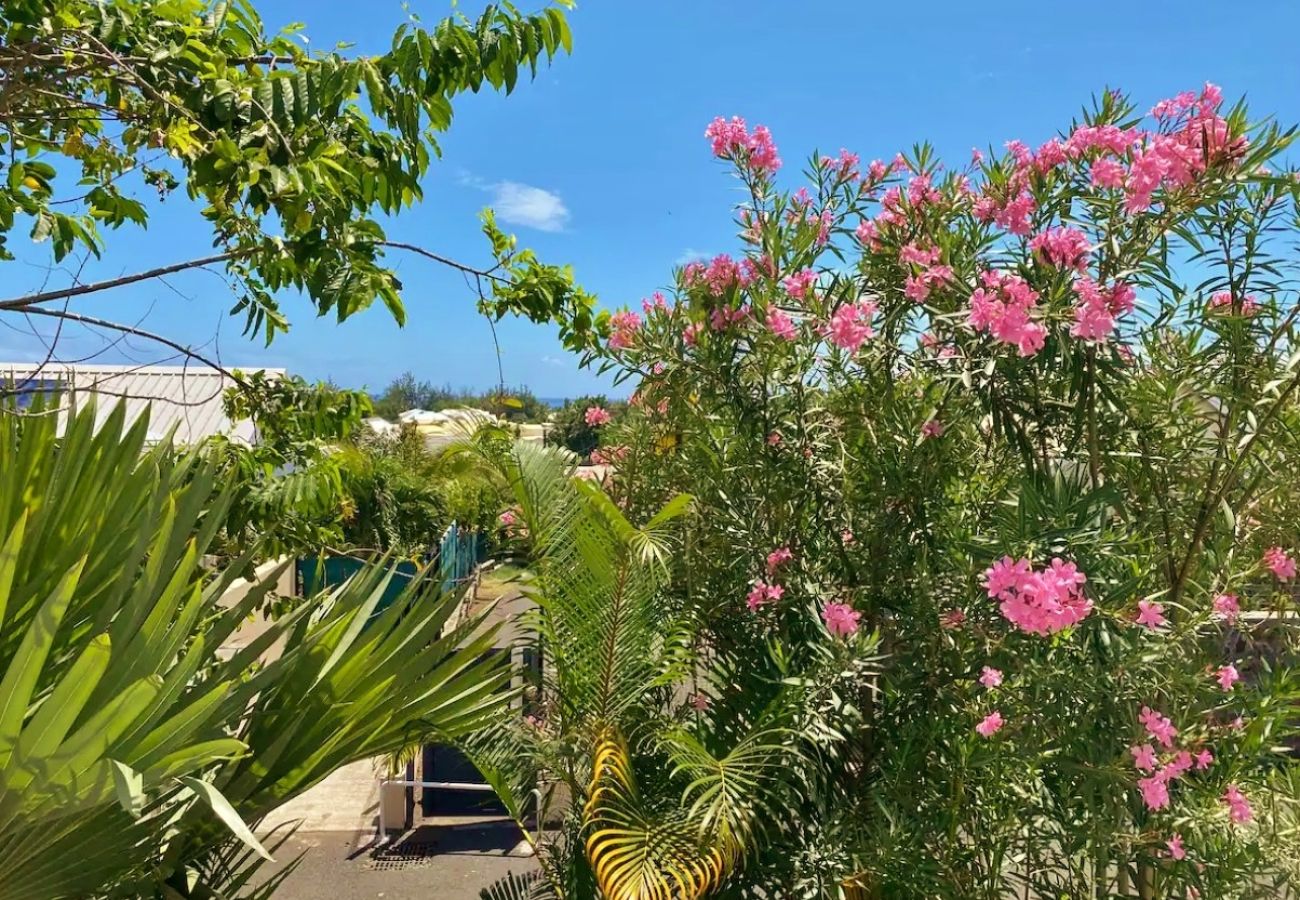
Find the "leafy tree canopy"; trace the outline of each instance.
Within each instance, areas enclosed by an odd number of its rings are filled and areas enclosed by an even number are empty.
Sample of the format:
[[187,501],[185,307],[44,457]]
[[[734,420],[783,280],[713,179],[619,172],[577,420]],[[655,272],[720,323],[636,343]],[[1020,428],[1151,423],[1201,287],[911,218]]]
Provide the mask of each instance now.
[[12,259],[11,234],[22,227],[35,242],[49,242],[56,262],[79,247],[100,254],[104,228],[149,225],[149,209],[130,189],[148,184],[163,198],[179,190],[198,203],[213,232],[213,247],[202,256],[119,278],[0,300],[0,310],[36,310],[43,304],[199,266],[223,264],[240,290],[233,312],[244,316],[247,331],[271,338],[289,327],[275,295],[289,288],[305,294],[321,314],[333,313],[341,320],[379,300],[400,323],[405,317],[400,284],[385,254],[400,249],[461,270],[477,280],[482,311],[496,317],[515,311],[541,321],[567,311],[566,343],[583,347],[595,322],[594,298],[574,286],[570,271],[541,263],[485,215],[485,229],[496,263],[490,270],[475,269],[414,245],[388,240],[380,220],[422,200],[421,178],[439,152],[437,136],[451,125],[453,97],[487,87],[507,92],[571,44],[562,8],[525,15],[510,4],[488,6],[475,21],[457,14],[428,28],[411,21],[398,27],[388,51],[373,56],[307,51],[300,26],[269,34],[251,3],[198,0],[3,0],[0,11],[0,258]]

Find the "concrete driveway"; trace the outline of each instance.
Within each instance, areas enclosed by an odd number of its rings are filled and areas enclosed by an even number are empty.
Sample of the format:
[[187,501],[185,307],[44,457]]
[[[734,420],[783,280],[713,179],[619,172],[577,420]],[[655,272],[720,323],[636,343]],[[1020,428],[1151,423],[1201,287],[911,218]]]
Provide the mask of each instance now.
[[520,855],[520,835],[514,824],[504,820],[487,820],[477,817],[420,820],[419,827],[399,837],[395,836],[392,848],[376,854],[378,792],[374,762],[362,761],[338,770],[320,784],[279,809],[260,824],[259,834],[297,823],[297,834],[274,853],[276,862],[262,867],[258,880],[268,880],[301,857],[300,861],[276,892],[274,900],[318,900],[322,898],[382,898],[394,900],[479,900],[480,891],[508,873],[523,873],[535,867],[533,859]]
[[301,862],[276,892],[274,900],[319,900],[323,898],[383,898],[387,900],[479,900],[480,891],[508,873],[523,873],[536,867],[532,859],[508,857],[500,844],[513,842],[513,834],[493,847],[493,840],[481,841],[478,847],[462,846],[463,835],[446,843],[445,852],[422,853],[399,857],[373,857],[368,849],[369,835],[358,848],[354,834],[335,832],[299,833],[277,852],[277,864],[265,866],[263,875],[268,878],[301,854]]

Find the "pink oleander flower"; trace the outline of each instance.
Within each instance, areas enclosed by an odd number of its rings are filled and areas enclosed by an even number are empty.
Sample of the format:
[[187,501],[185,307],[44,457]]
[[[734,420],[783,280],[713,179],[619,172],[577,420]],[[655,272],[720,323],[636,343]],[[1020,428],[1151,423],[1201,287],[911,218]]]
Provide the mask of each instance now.
[[1158,765],[1154,749],[1149,743],[1147,744],[1137,745],[1130,747],[1130,752],[1134,759],[1134,764],[1139,770],[1146,771],[1152,771],[1156,769]]
[[868,173],[868,179],[873,183],[883,181],[890,173],[890,166],[877,158],[869,164]]
[[784,593],[784,587],[768,584],[761,580],[757,580],[747,596],[747,608],[752,612],[756,611],[764,605],[781,600]]
[[642,324],[640,317],[634,312],[625,310],[611,316],[610,323],[614,330],[609,339],[609,346],[613,349],[627,349],[633,345],[635,336]]
[[938,420],[933,419],[924,423],[921,429],[921,434],[923,438],[937,438],[943,435],[945,428],[944,424]]
[[599,448],[591,450],[590,457],[591,463],[594,465],[606,465],[609,460],[604,451]]
[[766,443],[770,446],[778,446],[782,441],[782,435],[777,431],[773,431],[766,436]]
[[611,414],[605,408],[598,406],[592,406],[587,408],[584,414],[584,420],[587,425],[591,427],[598,427],[609,423],[612,418]]
[[1214,757],[1212,752],[1207,749],[1202,749],[1195,754],[1195,768],[1198,770],[1206,770],[1214,763]]
[[508,528],[516,524],[517,518],[513,512],[509,510],[500,513],[499,520],[502,525]]
[[684,342],[688,347],[695,347],[698,343],[700,333],[704,331],[704,324],[699,322],[689,323],[684,329],[682,333]]
[[1004,618],[1021,630],[1031,634],[1047,635],[1075,625],[1091,613],[1094,604],[1082,594],[1081,587],[1087,580],[1073,563],[1064,562],[1058,558],[1042,571],[1034,571],[1028,560],[1013,561],[1009,556],[994,563],[985,573],[985,586],[989,597],[1000,601],[1000,610]]
[[1163,770],[1168,780],[1172,781],[1180,778],[1193,768],[1193,758],[1189,751],[1183,750],[1175,754],[1175,758],[1167,763]]
[[922,303],[928,298],[930,291],[930,287],[922,276],[915,275],[906,277],[904,285],[904,295],[909,299],[916,303]]
[[1116,328],[1116,318],[1133,311],[1136,294],[1131,286],[1119,281],[1106,290],[1085,274],[1077,277],[1072,285],[1078,300],[1075,307],[1075,323],[1071,330],[1072,335],[1083,339],[1103,342],[1107,341]]
[[782,283],[787,293],[793,298],[800,300],[807,300],[812,298],[818,276],[816,272],[809,268],[785,277]]
[[690,705],[696,710],[702,712],[706,711],[711,707],[711,702],[707,695],[701,692],[696,692],[691,695],[689,699]]
[[1074,228],[1061,226],[1048,229],[1034,236],[1029,243],[1029,249],[1038,256],[1044,263],[1060,269],[1072,268],[1081,272],[1086,271],[1089,243],[1086,234]]
[[1265,565],[1275,576],[1279,581],[1289,581],[1296,576],[1297,569],[1295,560],[1285,551],[1281,547],[1275,546],[1268,549],[1263,556],[1263,561]]
[[1251,821],[1253,817],[1253,811],[1247,799],[1241,792],[1237,784],[1233,783],[1228,786],[1221,800],[1229,807],[1229,818],[1233,823],[1242,824]]
[[779,309],[773,307],[767,312],[766,321],[768,329],[776,336],[784,340],[792,341],[798,337],[797,327],[791,317]]
[[1032,356],[1044,347],[1047,333],[1044,326],[1032,320],[1030,314],[1040,296],[1018,276],[1007,272],[987,271],[981,275],[982,286],[971,295],[968,322],[977,332],[987,332],[997,341],[1017,347],[1021,356]]
[[666,312],[668,309],[667,301],[662,292],[657,291],[652,294],[651,298],[642,300],[642,307],[645,314],[649,315],[655,312]]
[[958,608],[946,611],[940,615],[940,626],[949,630],[953,630],[961,628],[967,619],[964,610]]
[[1000,712],[995,710],[984,718],[974,729],[984,738],[990,738],[1000,730],[1004,724],[1004,720]]
[[908,244],[901,249],[899,256],[900,265],[906,266],[912,264],[925,268],[938,262],[942,251],[937,247],[924,247],[918,243],[914,242]]
[[1186,856],[1186,852],[1180,834],[1176,833],[1165,842],[1169,856],[1176,861],[1182,861]]
[[1253,317],[1259,311],[1259,303],[1253,295],[1245,295],[1237,302],[1230,291],[1220,291],[1212,295],[1207,308],[1209,312],[1213,313],[1231,315],[1235,314],[1244,317]]
[[1234,624],[1240,612],[1240,607],[1237,595],[1231,594],[1218,594],[1213,599],[1213,609],[1215,614],[1230,624]]
[[1003,673],[999,670],[985,665],[979,678],[979,682],[985,687],[991,689],[1000,686],[1003,682]]
[[1215,677],[1224,693],[1232,691],[1235,683],[1242,679],[1235,666],[1230,663],[1219,668],[1216,673]]
[[1242,716],[1238,715],[1228,724],[1229,730],[1239,731],[1245,729],[1245,723]]
[[1091,167],[1091,179],[1093,186],[1110,189],[1123,187],[1125,172],[1124,166],[1114,159],[1104,157],[1096,160]]
[[871,320],[878,306],[874,301],[860,300],[855,303],[843,305],[833,314],[826,328],[826,335],[832,344],[855,354],[866,341],[875,335]]
[[851,530],[846,528],[841,531],[841,540],[844,545],[850,545],[856,542],[855,535]]
[[1163,747],[1168,748],[1173,747],[1173,739],[1177,736],[1178,732],[1169,718],[1145,706],[1139,715],[1139,720],[1146,730],[1149,736],[1159,742]]
[[751,135],[743,119],[735,117],[728,121],[718,116],[706,129],[705,135],[711,142],[713,154],[721,158],[747,161],[750,168],[759,174],[771,176],[783,165],[769,131],[765,126],[756,126]]
[[861,613],[855,610],[847,604],[838,602],[828,602],[823,609],[822,614],[826,627],[831,634],[838,637],[846,637],[858,632]]
[[909,181],[907,191],[908,203],[914,207],[919,207],[934,203],[941,199],[941,192],[932,187],[930,175],[917,175]]
[[879,231],[875,220],[863,219],[855,229],[855,234],[859,241],[865,246],[873,250],[879,249]]
[[1162,772],[1158,772],[1150,776],[1138,779],[1137,786],[1148,809],[1154,811],[1167,807],[1171,801],[1168,790],[1168,777]]
[[1136,618],[1136,623],[1149,629],[1154,630],[1167,624],[1167,620],[1163,614],[1163,606],[1159,602],[1144,600],[1138,601],[1139,612]]
[[793,559],[793,554],[788,546],[782,546],[770,552],[766,558],[766,566],[769,573],[774,572],[784,564]]

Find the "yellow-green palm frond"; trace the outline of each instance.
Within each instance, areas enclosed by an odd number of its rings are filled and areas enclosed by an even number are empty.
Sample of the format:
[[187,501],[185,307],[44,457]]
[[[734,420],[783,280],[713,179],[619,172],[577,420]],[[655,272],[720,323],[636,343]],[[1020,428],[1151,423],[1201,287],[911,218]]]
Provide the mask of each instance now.
[[737,859],[736,848],[728,841],[717,843],[704,839],[683,810],[673,808],[665,812],[650,810],[638,790],[627,744],[619,734],[611,730],[599,741],[594,758],[593,777],[583,816],[589,833],[585,843],[588,860],[603,896],[612,900],[696,900],[718,887]]

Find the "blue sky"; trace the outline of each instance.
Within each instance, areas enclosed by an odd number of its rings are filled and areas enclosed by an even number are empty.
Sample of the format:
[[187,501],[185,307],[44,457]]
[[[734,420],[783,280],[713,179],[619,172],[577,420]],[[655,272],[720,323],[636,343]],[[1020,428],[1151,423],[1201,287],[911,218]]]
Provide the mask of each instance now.
[[[570,15],[575,50],[507,97],[487,93],[462,97],[422,205],[387,224],[390,235],[475,264],[486,259],[476,213],[493,204],[504,224],[549,261],[572,264],[580,281],[610,308],[634,302],[669,281],[671,268],[692,256],[735,250],[730,208],[738,199],[723,167],[710,159],[702,129],[717,114],[770,125],[787,165],[781,175],[793,186],[810,151],[850,148],[868,161],[929,139],[946,158],[964,163],[971,148],[1017,138],[1037,144],[1065,126],[1093,93],[1111,85],[1131,92],[1143,108],[1170,94],[1214,80],[1231,100],[1246,94],[1256,115],[1272,114],[1285,124],[1300,122],[1300,61],[1269,36],[1300,30],[1300,4],[1196,2],[999,3],[735,2],[731,0],[586,0]],[[232,297],[221,278],[201,272],[97,296],[74,307],[201,345],[218,333],[221,358],[232,365],[279,365],[305,376],[376,388],[406,369],[434,383],[487,387],[498,379],[491,334],[462,279],[423,260],[401,258],[409,324],[400,330],[380,307],[340,324],[316,317],[302,298],[284,298],[293,329],[269,348],[240,336],[240,323],[225,316]],[[108,254],[82,271],[84,279],[103,278],[204,254],[211,242],[193,208],[178,196],[155,208],[148,233],[110,232]],[[350,40],[360,52],[382,50],[406,13],[397,0],[354,3],[260,0],[268,26],[304,20],[314,47]],[[572,396],[601,384],[566,355],[548,328],[509,320],[498,326],[505,378],[547,396]],[[7,265],[7,296],[41,287],[43,248]],[[38,358],[42,348],[35,338],[2,328],[0,359]],[[115,347],[102,361],[157,360],[159,351],[137,343]],[[64,345],[64,356],[93,352],[100,342],[73,333]],[[427,21],[451,9],[445,1],[408,4]],[[464,11],[477,14],[483,3],[462,2]]]

